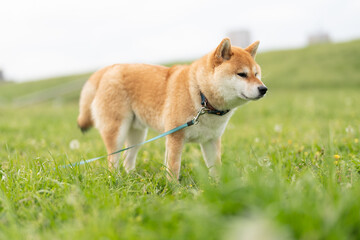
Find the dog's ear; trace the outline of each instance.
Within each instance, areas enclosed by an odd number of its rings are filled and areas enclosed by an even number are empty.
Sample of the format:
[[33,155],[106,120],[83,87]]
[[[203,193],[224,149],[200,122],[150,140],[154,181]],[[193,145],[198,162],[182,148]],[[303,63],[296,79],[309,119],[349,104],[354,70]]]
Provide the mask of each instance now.
[[230,59],[232,55],[230,39],[228,38],[224,38],[218,46],[216,50],[215,51],[215,60],[219,62],[221,62],[225,60],[229,60]]
[[251,56],[255,59],[256,54],[260,41],[256,41],[250,45],[246,48],[245,49],[246,51],[250,53]]

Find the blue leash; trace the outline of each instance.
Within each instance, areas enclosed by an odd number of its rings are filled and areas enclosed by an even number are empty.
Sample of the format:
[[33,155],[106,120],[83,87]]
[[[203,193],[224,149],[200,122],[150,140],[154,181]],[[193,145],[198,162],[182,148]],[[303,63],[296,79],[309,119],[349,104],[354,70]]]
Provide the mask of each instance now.
[[141,143],[136,144],[132,146],[124,148],[120,150],[114,152],[107,155],[102,156],[80,161],[75,163],[67,164],[59,167],[64,168],[78,166],[92,162],[107,157],[130,149],[156,140],[173,133],[185,128],[193,125],[198,123],[198,121],[199,117],[205,113],[206,113],[206,108],[202,107],[198,112],[196,116],[190,121],[182,125],[170,130],[155,137],[145,141]]

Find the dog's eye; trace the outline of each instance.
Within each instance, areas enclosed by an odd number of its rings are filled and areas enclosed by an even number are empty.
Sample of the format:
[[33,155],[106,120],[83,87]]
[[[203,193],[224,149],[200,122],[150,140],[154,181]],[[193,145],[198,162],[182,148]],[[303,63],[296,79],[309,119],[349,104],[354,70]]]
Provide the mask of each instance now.
[[257,77],[258,73],[255,73],[255,77]]
[[247,73],[244,72],[236,74],[241,77],[246,78],[247,77]]

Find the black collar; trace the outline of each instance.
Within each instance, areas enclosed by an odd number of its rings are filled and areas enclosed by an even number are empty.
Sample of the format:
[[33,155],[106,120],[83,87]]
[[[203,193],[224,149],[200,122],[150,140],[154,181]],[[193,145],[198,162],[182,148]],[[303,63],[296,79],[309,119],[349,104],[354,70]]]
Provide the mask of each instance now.
[[201,105],[206,108],[205,109],[206,113],[214,114],[217,115],[221,116],[224,115],[230,111],[230,110],[221,111],[216,109],[209,103],[207,98],[206,98],[202,92],[200,92],[201,100]]

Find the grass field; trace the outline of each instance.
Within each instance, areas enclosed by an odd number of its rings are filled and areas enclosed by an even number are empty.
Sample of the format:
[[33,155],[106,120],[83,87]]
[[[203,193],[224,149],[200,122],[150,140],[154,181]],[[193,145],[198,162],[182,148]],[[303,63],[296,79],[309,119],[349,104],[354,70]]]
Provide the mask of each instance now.
[[[186,145],[183,155],[180,184],[166,181],[166,171],[162,165],[165,151],[164,140],[149,143],[142,148],[137,159],[137,170],[128,176],[121,168],[119,172],[109,172],[104,159],[85,166],[53,170],[55,166],[105,154],[105,149],[97,131],[93,130],[83,136],[76,126],[78,91],[62,98],[23,108],[14,108],[11,103],[17,97],[78,78],[70,77],[20,84],[0,84],[0,178],[0,239],[239,239],[360,239],[360,93],[360,40],[347,43],[322,45],[296,50],[264,53],[258,56],[269,92],[265,98],[239,108],[231,120],[223,137],[222,155],[223,163],[221,180],[217,183],[208,178],[207,171],[198,146],[194,144]],[[151,131],[149,137],[156,135]]]

